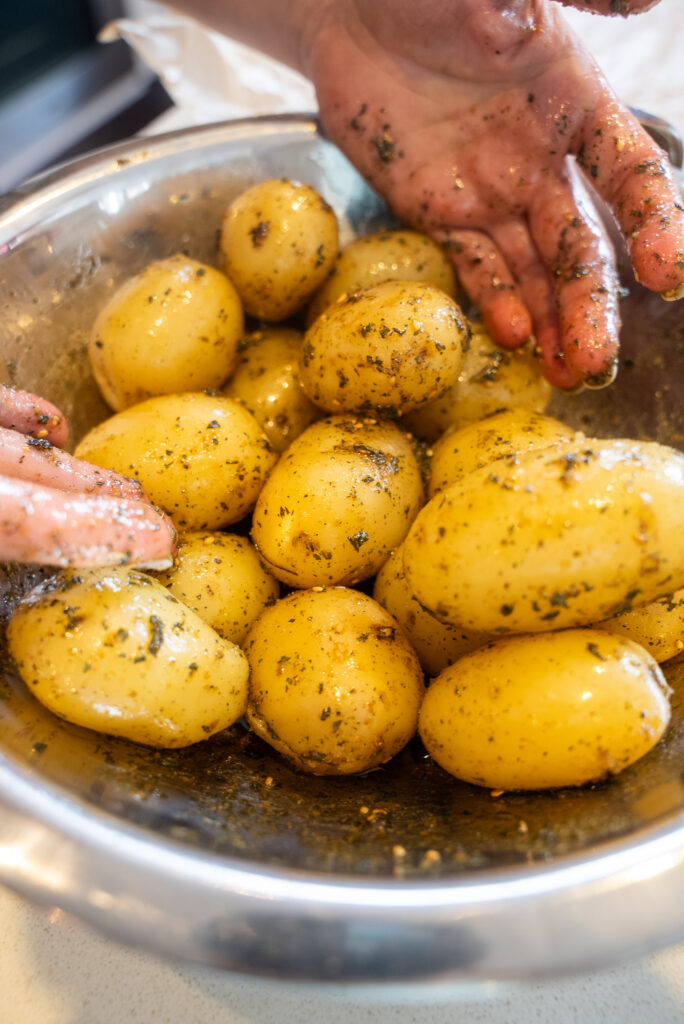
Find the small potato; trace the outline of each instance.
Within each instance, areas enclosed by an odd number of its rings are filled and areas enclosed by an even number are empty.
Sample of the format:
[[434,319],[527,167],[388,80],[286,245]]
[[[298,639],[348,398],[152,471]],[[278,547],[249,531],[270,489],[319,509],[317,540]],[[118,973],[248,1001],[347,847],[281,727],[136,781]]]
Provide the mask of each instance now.
[[253,507],[266,476],[277,457],[252,414],[239,403],[229,398],[190,393],[153,398],[121,412],[95,427],[82,440],[75,451],[78,457],[138,479],[153,502],[170,515],[177,527],[185,529],[217,529],[238,521]]
[[342,417],[331,417],[313,424],[288,448],[269,477],[254,509],[252,537],[267,568],[276,578],[293,587],[355,583],[374,575],[395,547],[402,542],[423,500],[423,485],[411,438],[393,424]]
[[639,645],[597,630],[576,629],[533,636],[518,636],[491,643],[445,669],[427,690],[420,716],[419,732],[429,753],[447,772],[469,783],[504,790],[523,790],[580,785],[621,771],[651,750],[662,736],[670,720],[669,688],[656,662]]
[[177,556],[171,569],[154,575],[177,598],[194,611],[223,638],[237,644],[241,644],[249,628],[264,609],[278,598],[280,589],[277,581],[265,571],[252,544],[244,537],[220,532],[200,531],[186,534],[181,540]]
[[346,411],[360,413],[373,410],[394,415],[406,412],[434,399],[456,381],[469,336],[469,328],[457,304],[444,293],[430,285],[419,282],[387,281],[352,295],[326,310],[307,331],[302,349],[300,376],[302,387],[314,402],[330,412]]
[[497,632],[534,632],[599,622],[620,610],[626,601],[646,603],[684,584],[684,455],[661,444],[620,440],[583,439],[497,461],[495,473],[489,465],[476,470],[432,498],[419,514],[405,542],[404,568],[416,598],[441,620],[471,630]]
[[332,273],[312,299],[307,316],[309,325],[344,294],[348,295],[386,280],[424,281],[443,291],[452,298],[456,298],[456,280],[452,264],[439,245],[427,236],[415,231],[403,230],[386,230],[355,239],[345,246],[340,253]]
[[403,629],[417,654],[424,670],[429,676],[436,676],[446,667],[465,654],[483,645],[491,638],[491,634],[468,632],[460,628],[442,623],[416,600],[407,581],[403,568],[403,546],[399,546],[381,568],[376,577],[372,597],[395,618]]
[[306,771],[319,775],[347,774],[366,771],[385,763],[403,748],[415,733],[419,708],[424,689],[422,672],[415,653],[392,617],[367,595],[344,588],[318,588],[291,594],[263,613],[248,635],[245,649],[251,667],[247,718],[251,727],[262,739]]
[[657,662],[662,663],[682,653],[684,649],[684,588],[640,607],[633,608],[629,607],[616,616],[599,624],[597,628],[629,638],[647,650]]
[[546,447],[559,441],[571,441],[577,433],[556,419],[523,409],[513,409],[494,414],[485,419],[458,429],[451,428],[435,443],[430,468],[428,496],[433,497],[437,492],[458,481],[470,472],[503,458]]
[[238,367],[222,391],[226,396],[242,401],[258,421],[276,451],[281,452],[310,424],[322,415],[321,410],[311,402],[302,390],[299,380],[298,363],[302,340],[301,332],[282,328],[271,328],[252,333],[241,342]]
[[227,642],[152,578],[130,569],[67,570],[37,587],[19,604],[8,626],[8,644],[21,676],[33,694],[54,713],[72,723],[156,747],[182,747],[203,740],[233,724],[244,712],[247,694],[248,663],[238,647]]
[[543,377],[531,344],[512,351],[498,348],[480,324],[474,322],[469,349],[465,353],[458,379],[441,397],[411,413],[403,420],[405,427],[419,437],[434,443],[449,427],[460,428],[504,409],[519,408],[542,413],[551,398],[551,386]]
[[222,268],[236,286],[246,311],[252,315],[268,321],[284,320],[299,309],[330,273],[338,253],[338,227],[334,212],[325,200],[310,186],[282,179],[256,184],[233,201],[223,219],[220,246]]
[[225,275],[209,266],[179,254],[169,258],[152,263],[118,289],[97,317],[88,349],[94,375],[105,400],[114,410],[119,411],[153,396],[215,388],[225,381],[235,362],[238,342],[244,329],[242,307],[235,288]]

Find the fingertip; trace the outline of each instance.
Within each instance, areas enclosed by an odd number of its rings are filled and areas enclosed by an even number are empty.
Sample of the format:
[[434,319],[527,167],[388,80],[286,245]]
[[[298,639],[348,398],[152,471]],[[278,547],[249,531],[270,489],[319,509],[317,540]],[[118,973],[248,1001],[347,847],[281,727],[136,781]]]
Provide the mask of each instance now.
[[481,312],[486,326],[494,341],[501,346],[508,348],[518,348],[528,340],[532,332],[532,324],[530,314],[518,296],[511,292],[494,297]]

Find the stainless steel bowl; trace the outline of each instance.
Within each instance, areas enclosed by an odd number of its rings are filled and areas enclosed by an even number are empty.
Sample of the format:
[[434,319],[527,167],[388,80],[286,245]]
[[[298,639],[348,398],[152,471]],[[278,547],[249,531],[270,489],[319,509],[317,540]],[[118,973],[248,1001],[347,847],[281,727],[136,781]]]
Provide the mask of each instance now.
[[[509,794],[498,797],[450,778],[428,760],[417,742],[382,770],[357,778],[323,779],[301,776],[240,726],[186,751],[157,752],[66,725],[36,703],[7,664],[0,683],[0,882],[44,903],[57,904],[122,939],[231,971],[293,979],[376,983],[510,979],[592,968],[653,950],[684,937],[684,713],[684,662],[668,665],[676,709],[666,740],[640,764],[599,785],[535,795]],[[220,212],[239,191],[258,178],[288,176],[311,182],[336,209],[346,237],[388,222],[384,206],[307,116],[260,119],[200,128],[116,147],[51,173],[14,195],[0,219],[0,346],[9,379],[57,401],[70,416],[76,438],[106,413],[90,375],[84,348],[93,316],[115,286],[150,260],[183,249],[208,262],[215,260]],[[680,307],[647,294],[628,278],[619,382],[609,390],[556,398],[553,411],[590,433],[649,437],[677,445],[683,439],[684,329]],[[2,569],[3,612],[40,572]],[[392,853],[397,845],[407,852],[399,861]]]

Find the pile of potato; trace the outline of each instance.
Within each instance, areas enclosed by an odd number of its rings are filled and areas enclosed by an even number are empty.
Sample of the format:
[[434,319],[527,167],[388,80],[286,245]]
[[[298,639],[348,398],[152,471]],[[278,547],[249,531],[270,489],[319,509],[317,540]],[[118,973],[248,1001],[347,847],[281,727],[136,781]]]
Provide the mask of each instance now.
[[[82,439],[76,455],[134,477],[180,530],[179,554],[173,566],[158,573],[129,568],[64,572],[30,593],[9,625],[9,644],[21,674],[38,699],[67,720],[154,746],[184,746],[215,734],[245,714],[252,729],[300,768],[319,774],[363,772],[389,761],[418,730],[431,756],[457,778],[497,789],[529,789],[580,784],[620,770],[650,751],[668,726],[669,690],[658,664],[681,651],[684,619],[684,455],[656,443],[589,439],[543,414],[550,392],[531,349],[503,351],[461,313],[452,267],[436,244],[412,231],[387,231],[354,241],[339,253],[335,213],[311,187],[273,180],[248,189],[225,213],[218,270],[180,255],[149,265],[115,293],[97,318],[89,348],[93,372],[114,414]],[[259,321],[246,334],[244,315]]]

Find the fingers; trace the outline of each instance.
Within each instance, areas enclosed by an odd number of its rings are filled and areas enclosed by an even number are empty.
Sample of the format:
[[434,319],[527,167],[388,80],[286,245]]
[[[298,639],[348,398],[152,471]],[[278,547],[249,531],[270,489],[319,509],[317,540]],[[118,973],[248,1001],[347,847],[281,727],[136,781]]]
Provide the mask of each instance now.
[[55,445],[64,446],[68,437],[68,428],[65,417],[53,404],[29,392],[20,390],[0,383],[0,426],[27,434],[39,439],[44,439]]
[[455,230],[435,233],[436,240],[443,242],[453,262],[461,282],[470,298],[480,311],[486,326],[494,341],[503,346],[514,348],[524,343],[531,334],[532,328],[530,317],[504,258],[499,250],[488,236],[477,231]]
[[577,149],[577,159],[599,193],[613,209],[627,243],[637,279],[646,287],[672,299],[684,296],[684,206],[672,170],[664,153],[641,127],[638,121],[607,91],[584,126]]
[[172,563],[175,552],[175,530],[167,516],[143,502],[98,495],[85,497],[14,479],[0,477],[0,560],[66,567],[92,567],[124,564],[157,569],[168,568]]

